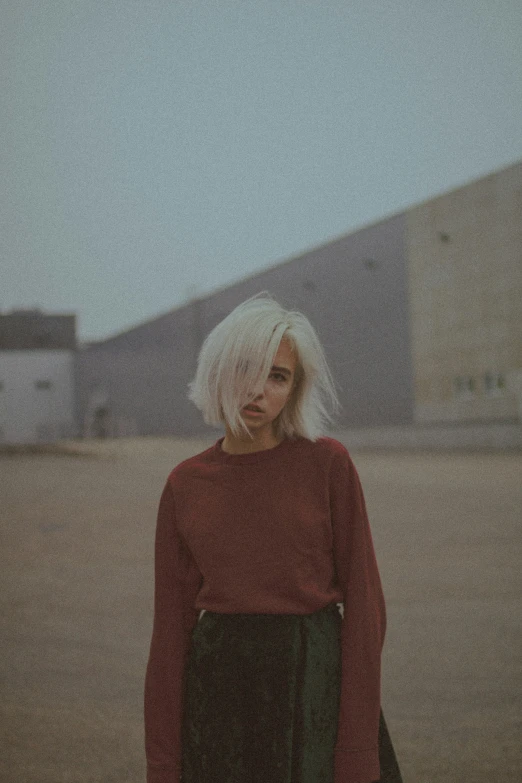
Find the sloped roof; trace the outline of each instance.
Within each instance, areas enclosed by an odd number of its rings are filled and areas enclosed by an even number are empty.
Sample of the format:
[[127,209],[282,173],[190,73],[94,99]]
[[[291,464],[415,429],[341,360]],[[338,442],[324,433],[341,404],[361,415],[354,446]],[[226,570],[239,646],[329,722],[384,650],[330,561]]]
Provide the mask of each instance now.
[[16,311],[0,316],[0,351],[5,350],[76,350],[76,315],[55,315],[45,314],[38,310],[30,310],[28,311]]

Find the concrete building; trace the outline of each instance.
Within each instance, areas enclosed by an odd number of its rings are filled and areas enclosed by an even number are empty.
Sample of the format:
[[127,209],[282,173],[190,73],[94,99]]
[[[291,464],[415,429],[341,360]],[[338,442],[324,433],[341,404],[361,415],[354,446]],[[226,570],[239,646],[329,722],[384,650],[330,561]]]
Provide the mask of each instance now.
[[518,164],[416,207],[406,213],[406,255],[409,268],[408,273],[415,397],[415,422],[522,422],[522,164]]
[[233,307],[259,291],[267,290],[286,307],[302,310],[316,327],[338,385],[343,410],[337,428],[375,433],[379,444],[412,433],[419,445],[423,431],[441,432],[457,433],[455,442],[474,444],[472,428],[497,427],[496,443],[522,444],[522,337],[520,333],[522,297],[522,167],[520,163],[279,264],[249,278],[195,300],[112,338],[84,346],[76,357],[77,425],[86,436],[100,428],[108,436],[176,434],[181,436],[211,434],[198,411],[186,397],[188,384],[195,372],[198,351],[205,336]]
[[262,290],[267,290],[286,307],[302,310],[312,321],[325,347],[344,409],[340,420],[343,426],[410,422],[413,416],[413,395],[406,269],[404,262],[404,216],[399,216],[360,231],[193,302],[115,337],[86,347],[78,354],[77,381],[79,422],[92,419],[93,399],[99,399],[110,410],[110,434],[167,434],[190,435],[208,432],[200,413],[186,397],[188,383],[194,375],[199,348],[206,334],[241,301]]
[[76,347],[75,315],[47,315],[38,310],[14,312],[0,316],[0,443],[14,444],[48,442],[76,435],[74,401],[74,362]]

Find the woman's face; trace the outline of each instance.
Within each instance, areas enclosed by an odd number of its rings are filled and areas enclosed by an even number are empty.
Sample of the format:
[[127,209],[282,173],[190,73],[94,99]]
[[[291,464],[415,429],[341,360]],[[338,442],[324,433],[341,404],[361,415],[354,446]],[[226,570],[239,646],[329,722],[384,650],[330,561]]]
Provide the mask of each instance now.
[[[297,358],[288,340],[283,338],[276,353],[271,370],[262,390],[260,389],[250,404],[241,410],[241,415],[249,430],[254,431],[271,427],[273,422],[281,412],[291,395],[294,386]],[[260,412],[247,410],[251,406],[259,408]]]

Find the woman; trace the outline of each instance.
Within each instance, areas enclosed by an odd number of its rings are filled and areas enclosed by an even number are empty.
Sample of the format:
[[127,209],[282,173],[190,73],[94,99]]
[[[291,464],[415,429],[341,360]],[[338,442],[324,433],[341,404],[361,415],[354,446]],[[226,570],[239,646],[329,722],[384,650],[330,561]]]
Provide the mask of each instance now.
[[224,424],[226,433],[212,447],[180,463],[169,475],[159,503],[155,549],[155,599],[154,622],[145,688],[145,723],[148,783],[352,783],[371,783],[378,780],[401,780],[380,707],[380,666],[385,627],[385,607],[360,480],[346,448],[337,440],[321,435],[330,418],[326,405],[339,408],[334,386],[317,334],[304,314],[285,310],[263,291],[237,307],[208,335],[202,347],[189,396],[211,425]]

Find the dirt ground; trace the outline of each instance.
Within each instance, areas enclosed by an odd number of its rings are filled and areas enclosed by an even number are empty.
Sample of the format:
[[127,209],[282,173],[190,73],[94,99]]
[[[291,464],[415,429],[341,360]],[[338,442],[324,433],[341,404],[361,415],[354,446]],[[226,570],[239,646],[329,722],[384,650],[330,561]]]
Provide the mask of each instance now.
[[[0,756],[0,780],[8,783],[145,783],[142,710],[143,684],[152,620],[154,527],[158,501],[168,472],[181,460],[209,446],[214,440],[141,439],[106,442],[78,442],[37,453],[22,450],[0,453],[0,518],[1,522],[0,601],[3,631],[0,654],[2,752]],[[522,774],[521,711],[522,588],[521,565],[522,454],[510,453],[377,453],[351,452],[362,479],[388,606],[388,630],[384,658],[383,707],[406,783],[519,783]]]

